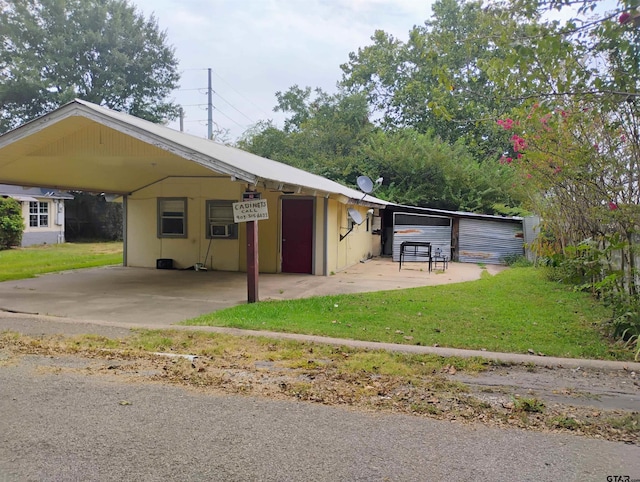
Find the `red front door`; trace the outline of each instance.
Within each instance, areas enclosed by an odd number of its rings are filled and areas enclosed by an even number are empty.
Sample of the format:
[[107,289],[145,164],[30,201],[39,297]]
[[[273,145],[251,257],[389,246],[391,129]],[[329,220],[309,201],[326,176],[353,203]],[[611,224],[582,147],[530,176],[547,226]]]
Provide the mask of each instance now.
[[282,272],[295,273],[312,273],[313,245],[313,225],[314,213],[313,211],[314,203],[312,199],[304,199],[286,198],[282,200]]

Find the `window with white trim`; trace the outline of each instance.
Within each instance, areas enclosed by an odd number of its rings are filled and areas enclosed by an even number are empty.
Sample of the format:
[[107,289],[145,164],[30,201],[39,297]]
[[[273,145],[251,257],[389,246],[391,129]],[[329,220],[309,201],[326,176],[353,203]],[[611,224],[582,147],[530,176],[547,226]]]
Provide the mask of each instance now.
[[237,239],[238,235],[238,226],[234,221],[232,205],[234,201],[216,200],[208,200],[206,204],[207,219],[206,234],[207,239]]
[[161,238],[187,238],[187,198],[158,198],[158,237]]
[[31,201],[29,204],[29,227],[49,227],[49,202],[35,202]]

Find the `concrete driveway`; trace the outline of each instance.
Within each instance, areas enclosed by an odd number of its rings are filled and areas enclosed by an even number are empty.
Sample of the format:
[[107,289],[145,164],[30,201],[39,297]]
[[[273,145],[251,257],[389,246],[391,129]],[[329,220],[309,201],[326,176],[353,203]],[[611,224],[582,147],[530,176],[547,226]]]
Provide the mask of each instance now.
[[[47,274],[33,279],[0,282],[0,310],[63,317],[84,320],[128,323],[133,324],[158,324],[169,325],[189,318],[246,302],[247,296],[246,274],[233,272],[178,270],[160,270],[144,268],[106,267]],[[286,274],[261,274],[259,278],[259,296],[261,301],[280,299],[293,299],[322,295],[389,290],[468,281],[478,279],[483,269],[474,264],[450,263],[447,270],[428,272],[424,263],[407,263],[400,272],[397,264],[386,258],[377,258],[330,276],[321,276]],[[490,265],[485,268],[491,273],[499,272],[503,267]]]

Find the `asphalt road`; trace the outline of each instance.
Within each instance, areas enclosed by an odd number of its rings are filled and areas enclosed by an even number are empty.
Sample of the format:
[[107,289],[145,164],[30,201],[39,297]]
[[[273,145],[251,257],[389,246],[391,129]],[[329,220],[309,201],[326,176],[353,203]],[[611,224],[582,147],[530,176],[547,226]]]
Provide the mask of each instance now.
[[74,364],[73,359],[51,363],[44,357],[24,357],[18,362],[3,361],[0,355],[0,481],[164,481],[168,480],[255,481],[464,481],[606,481],[609,475],[627,475],[640,480],[640,447],[577,436],[489,428],[401,415],[364,413],[319,405],[236,396],[207,395],[177,387],[149,383],[123,382],[115,377],[87,376],[53,369],[58,363]]

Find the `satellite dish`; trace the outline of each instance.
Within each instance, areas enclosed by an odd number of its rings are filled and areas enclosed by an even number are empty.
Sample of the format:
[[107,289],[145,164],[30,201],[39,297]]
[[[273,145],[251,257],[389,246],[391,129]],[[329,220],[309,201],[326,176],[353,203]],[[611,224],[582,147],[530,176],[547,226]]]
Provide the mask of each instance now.
[[358,225],[362,224],[364,220],[360,212],[353,208],[348,208],[347,213],[348,211],[348,216]]
[[357,178],[357,184],[361,191],[367,194],[370,194],[374,189],[374,184],[372,180],[367,176],[362,175]]

